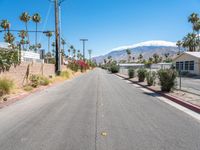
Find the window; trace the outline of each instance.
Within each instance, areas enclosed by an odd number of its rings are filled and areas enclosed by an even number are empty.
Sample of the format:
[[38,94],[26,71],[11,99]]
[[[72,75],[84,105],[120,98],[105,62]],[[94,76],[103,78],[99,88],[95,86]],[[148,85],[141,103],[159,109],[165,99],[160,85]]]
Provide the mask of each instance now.
[[192,70],[190,71],[194,70],[194,61],[190,61],[189,66],[189,70]]
[[189,61],[185,61],[185,69],[186,71],[189,70]]
[[176,62],[176,70],[179,70],[179,62]]
[[180,63],[180,69],[183,70],[183,64],[185,63],[181,62]]

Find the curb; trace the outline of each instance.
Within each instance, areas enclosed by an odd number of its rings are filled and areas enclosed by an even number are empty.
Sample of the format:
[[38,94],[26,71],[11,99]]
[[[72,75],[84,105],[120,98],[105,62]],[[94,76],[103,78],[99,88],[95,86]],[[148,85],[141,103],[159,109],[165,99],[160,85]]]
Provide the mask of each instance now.
[[22,100],[27,97],[31,95],[32,94],[36,94],[34,93],[40,92],[44,90],[57,85],[63,82],[56,82],[58,83],[51,84],[47,86],[42,86],[36,89],[35,89],[32,91],[28,93],[22,93],[13,97],[9,98],[8,99],[7,101],[0,103],[0,109],[1,109],[14,103],[18,101]]
[[129,81],[140,86],[149,90],[162,96],[178,104],[191,110],[195,112],[200,114],[200,106],[187,102],[181,99],[170,95],[165,93],[163,93],[159,91],[157,91],[147,86],[141,84],[137,82],[131,80],[125,77],[118,74],[114,74],[122,78],[124,78],[124,79]]

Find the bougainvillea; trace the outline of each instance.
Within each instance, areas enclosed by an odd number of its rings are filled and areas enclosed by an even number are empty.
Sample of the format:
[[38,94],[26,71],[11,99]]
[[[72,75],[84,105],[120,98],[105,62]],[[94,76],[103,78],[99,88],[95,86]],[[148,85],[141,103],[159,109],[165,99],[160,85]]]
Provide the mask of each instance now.
[[86,71],[88,68],[89,70],[89,65],[85,62],[82,60],[71,60],[73,61],[69,61],[68,66],[70,69],[76,72],[76,71],[81,70],[81,72]]

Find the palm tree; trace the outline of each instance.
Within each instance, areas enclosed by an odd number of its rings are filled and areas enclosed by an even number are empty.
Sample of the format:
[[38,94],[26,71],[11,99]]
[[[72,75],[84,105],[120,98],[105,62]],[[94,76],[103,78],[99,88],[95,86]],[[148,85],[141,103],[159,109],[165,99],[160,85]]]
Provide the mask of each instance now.
[[129,49],[127,49],[126,52],[128,56],[128,62],[130,62],[131,56],[131,50]]
[[[52,32],[48,31],[47,33],[46,31],[46,35],[48,38],[48,52],[50,52],[50,40],[53,34]],[[55,47],[54,45],[53,47],[53,43],[52,44],[53,48],[54,47]]]
[[160,59],[160,56],[156,53],[153,54],[154,63],[157,63],[155,64],[159,63]]
[[188,18],[188,22],[191,22],[193,25],[193,34],[194,32],[194,27],[195,23],[199,20],[199,17],[197,13],[192,13]]
[[200,42],[200,20],[198,20],[198,21],[194,23],[193,30],[195,30],[197,32],[197,36],[198,40],[197,39],[198,45],[199,50],[200,48],[200,44],[199,46]]
[[91,58],[92,50],[91,49],[89,51],[88,49],[89,58],[91,62]]
[[177,41],[176,45],[178,46],[179,52],[177,54],[179,55],[181,51],[181,47],[183,43],[181,42],[183,41],[178,40],[180,41]]
[[30,21],[31,17],[28,13],[29,12],[23,12],[20,17],[20,20],[25,23],[25,24],[27,35],[29,45],[30,43],[28,31],[28,22]]
[[9,32],[10,24],[8,20],[2,20],[0,24],[1,28],[3,28],[5,32],[6,35],[6,30],[8,30]]
[[76,49],[74,47],[73,52],[73,57],[75,60],[76,56]]
[[70,57],[70,55],[71,49],[69,47],[68,52],[68,57]]
[[37,47],[37,37],[38,27],[38,23],[42,22],[41,21],[41,16],[37,13],[35,13],[32,17],[33,22],[35,22],[36,26],[35,39],[35,44]]
[[6,33],[4,37],[4,41],[8,43],[13,44],[13,43],[15,39],[14,35],[12,33],[8,32],[9,33]]
[[196,40],[196,34],[192,33],[188,33],[183,39],[183,46],[184,48],[188,48],[190,52],[191,51],[196,51],[196,46],[198,46],[198,42]]
[[52,42],[51,46],[53,47],[52,51],[52,55],[55,56],[55,45],[56,47],[55,42]]
[[26,42],[25,43],[25,39],[27,36],[27,32],[25,30],[21,30],[18,34],[18,35],[21,39],[20,43],[23,47],[23,51],[24,49],[24,45]]
[[63,51],[65,51],[64,45],[65,46],[66,45],[66,41],[62,38],[61,39],[61,43],[63,47]]
[[138,57],[139,62],[141,63],[143,58],[143,55],[141,53]]

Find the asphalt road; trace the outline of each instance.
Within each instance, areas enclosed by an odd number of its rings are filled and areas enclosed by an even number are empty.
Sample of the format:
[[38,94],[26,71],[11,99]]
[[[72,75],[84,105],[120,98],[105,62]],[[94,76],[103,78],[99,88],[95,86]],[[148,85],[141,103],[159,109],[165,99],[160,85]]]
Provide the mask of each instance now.
[[30,96],[18,102],[0,110],[0,150],[200,150],[200,123],[188,115],[165,103],[156,98],[152,95],[149,95],[131,84],[124,81],[111,74],[109,74],[102,70],[96,68],[96,70],[80,76],[71,81],[67,81],[61,84]]

